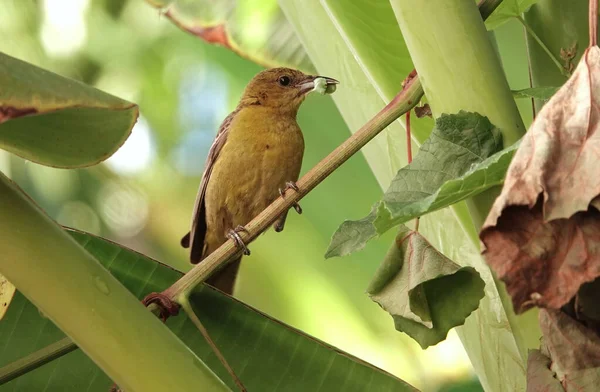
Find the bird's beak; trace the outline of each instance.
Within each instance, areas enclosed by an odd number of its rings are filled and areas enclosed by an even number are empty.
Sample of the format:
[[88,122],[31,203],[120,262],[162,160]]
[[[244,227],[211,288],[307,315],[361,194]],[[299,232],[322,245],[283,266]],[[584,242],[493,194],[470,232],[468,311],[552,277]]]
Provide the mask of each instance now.
[[337,80],[332,78],[321,76],[308,76],[305,80],[301,82],[298,86],[300,93],[304,95],[309,93],[313,91],[317,91],[322,94],[329,94],[333,93],[336,89],[336,85],[340,82]]

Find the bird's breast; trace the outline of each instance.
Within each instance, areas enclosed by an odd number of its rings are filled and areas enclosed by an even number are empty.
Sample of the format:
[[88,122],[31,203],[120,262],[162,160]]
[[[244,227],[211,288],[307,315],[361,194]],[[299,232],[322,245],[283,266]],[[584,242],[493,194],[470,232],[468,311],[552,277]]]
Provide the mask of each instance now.
[[220,210],[228,215],[230,221],[226,225],[244,225],[265,208],[279,195],[279,189],[284,187],[287,181],[297,181],[300,170],[304,148],[304,141],[300,130],[296,122],[274,121],[254,121],[249,121],[243,117],[231,123],[227,140],[215,163],[207,189],[206,200],[207,220],[210,225],[210,214],[216,214]]

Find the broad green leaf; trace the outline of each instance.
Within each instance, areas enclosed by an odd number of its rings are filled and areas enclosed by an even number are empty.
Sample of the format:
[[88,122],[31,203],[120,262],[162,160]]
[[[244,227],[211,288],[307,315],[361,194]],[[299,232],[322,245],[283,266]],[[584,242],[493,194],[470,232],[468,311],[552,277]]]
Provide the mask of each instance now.
[[[394,13],[389,2],[384,0],[345,2],[336,14],[333,1],[280,0],[280,5],[296,31],[319,74],[336,77],[341,83],[336,94],[332,96],[350,129],[356,131],[393,98],[387,91],[397,91],[402,80],[413,68],[405,64],[410,57],[406,48],[400,49],[395,45],[403,40],[397,25],[380,23]],[[461,265],[475,267],[486,283],[486,295],[481,301],[480,306],[457,331],[485,390],[522,390],[525,386],[524,372],[527,346],[531,341],[537,346],[537,337],[523,336],[527,331],[513,325],[509,316],[513,313],[506,305],[489,269],[480,255],[477,232],[471,223],[465,202],[454,205],[452,210],[442,209],[421,218],[420,230],[437,249]],[[404,130],[400,122],[395,122],[361,150],[383,189],[386,189],[397,171],[406,164]],[[415,148],[427,138],[434,122],[428,119],[420,119],[412,123],[412,132]],[[390,50],[371,50],[358,42],[376,42],[380,45],[389,45]],[[398,60],[398,66],[385,68],[385,73],[374,68]],[[515,375],[509,379],[500,375],[508,373]],[[531,318],[528,323],[537,324],[537,319]]]
[[45,165],[59,167],[81,167],[95,164],[109,157],[122,145],[129,135],[138,115],[138,106],[81,83],[55,74],[4,54],[0,52],[0,83],[3,87],[0,93],[0,147],[24,158]]
[[210,43],[223,46],[238,54],[266,67],[286,66],[313,73],[314,69],[298,38],[279,8],[277,0],[223,0],[218,2],[207,0],[145,0],[158,9],[176,25],[182,29]]
[[493,30],[499,27],[510,19],[516,17],[520,17],[525,12],[534,4],[540,0],[503,0],[496,10],[486,19],[485,23],[488,30]]
[[366,242],[395,226],[409,220],[443,208],[480,193],[493,186],[501,184],[517,145],[498,152],[502,145],[500,133],[486,118],[477,114],[462,112],[456,115],[444,115],[436,120],[436,125],[430,137],[422,146],[412,163],[400,170],[383,196],[383,200],[375,205],[369,215],[361,220],[344,222],[333,235],[326,257],[342,256],[364,248]]
[[[415,391],[412,387],[395,377],[373,366],[334,348],[263,314],[248,306],[207,286],[202,286],[191,298],[196,312],[213,339],[248,390],[325,391],[334,390],[338,387],[351,391],[375,390],[388,391]],[[76,239],[133,293],[140,298],[151,292],[164,290],[180,277],[181,273],[131,250],[103,239],[79,232],[70,231]],[[2,391],[34,391],[49,390],[72,391],[107,391],[111,382],[97,366],[80,351],[76,350],[1,387]],[[64,338],[64,334],[59,330],[18,292],[5,318],[0,323],[0,367]],[[196,328],[182,311],[177,317],[170,318],[166,324],[234,391],[235,385]]]
[[484,294],[485,284],[473,267],[461,267],[435,249],[422,235],[401,225],[397,237],[367,290],[372,300],[376,302],[392,316],[397,330],[407,333],[424,348],[434,345],[445,339],[449,330],[454,327],[464,324],[465,320],[477,307]]
[[513,90],[513,96],[516,98],[532,98],[537,99],[543,101],[547,101],[557,92],[560,87],[534,87],[518,90]]

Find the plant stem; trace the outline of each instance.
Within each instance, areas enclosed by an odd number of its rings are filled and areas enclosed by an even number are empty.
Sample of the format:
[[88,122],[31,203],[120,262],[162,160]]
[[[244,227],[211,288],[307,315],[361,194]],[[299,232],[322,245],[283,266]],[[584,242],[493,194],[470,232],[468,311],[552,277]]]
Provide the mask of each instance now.
[[24,374],[73,351],[78,347],[67,337],[62,339],[20,359],[0,368],[0,386]]
[[[127,391],[159,391],[166,385],[175,390],[182,391],[193,390],[201,386],[205,390],[228,391],[226,385],[171,332],[138,302],[136,298],[99,263],[35,205],[13,182],[0,173],[0,271],[35,305],[64,332],[110,377]],[[55,352],[58,357],[62,351],[57,343]]]
[[179,303],[181,307],[186,313],[190,319],[198,329],[205,339],[211,348],[214,353],[233,379],[236,385],[241,392],[247,392],[247,391],[243,384],[217,346],[210,336],[207,330],[202,323],[194,311],[190,303],[188,298],[181,298]]
[[[467,0],[456,1],[438,0],[416,1],[408,0],[390,0],[412,59],[419,74],[434,117],[444,113],[456,113],[461,110],[476,112],[488,117],[492,123],[501,129],[505,146],[511,145],[521,138],[526,131],[513,98],[498,56],[494,50],[486,29],[473,3]],[[470,214],[464,214],[464,204],[457,204],[453,208],[464,229],[471,236],[473,256],[461,247],[457,263],[472,266],[484,272],[481,276],[486,282],[486,296],[480,303],[477,321],[472,318],[466,319],[465,325],[457,330],[485,390],[525,389],[526,380],[523,370],[526,363],[527,352],[522,333],[503,286],[495,284],[488,266],[479,255],[479,240],[476,235],[500,189],[492,189],[466,202]],[[494,326],[500,319],[509,324],[510,334],[505,334]],[[511,372],[510,385],[503,385],[504,379],[496,376],[504,371]],[[421,224],[424,235],[428,234],[427,217]],[[434,229],[431,234],[439,236],[444,235],[442,227],[439,234]],[[494,364],[484,359],[489,357],[497,358]],[[498,298],[503,299],[501,307]]]
[[[589,0],[540,0],[523,16],[529,26],[533,29],[552,53],[560,53],[566,49],[585,48],[589,33],[588,25],[589,11]],[[531,65],[532,81],[532,87],[553,86],[561,86],[568,78],[562,73],[557,71],[547,55],[529,34],[527,48]],[[570,59],[569,63],[577,64],[584,50],[579,49],[575,57]],[[536,100],[536,108],[539,112],[543,105],[544,101]]]
[[[424,94],[417,76],[405,85],[404,90],[400,93],[365,125],[308,172],[296,183],[300,192],[289,189],[285,192],[284,197],[277,199],[246,226],[247,232],[239,233],[246,244],[253,240],[261,233],[274,223],[277,218],[324,180],[328,176],[397,118],[413,108]],[[178,302],[188,296],[196,285],[203,281],[230,259],[240,252],[232,240],[228,240],[223,245],[197,265],[184,276],[163,293],[173,300]]]
[[589,42],[588,47],[597,46],[597,35],[598,13],[598,0],[589,0],[589,17],[588,15]]
[[528,33],[539,45],[558,69],[564,76],[568,77],[571,75],[560,62],[548,48],[536,33],[530,26],[520,15],[515,18],[521,23]]

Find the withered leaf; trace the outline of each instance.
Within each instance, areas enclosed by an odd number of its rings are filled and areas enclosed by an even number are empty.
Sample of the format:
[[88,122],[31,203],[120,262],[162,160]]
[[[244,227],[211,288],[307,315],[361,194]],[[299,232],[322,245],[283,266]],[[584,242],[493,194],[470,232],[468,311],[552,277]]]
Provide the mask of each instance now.
[[414,339],[424,348],[436,344],[445,339],[450,329],[463,324],[466,318],[476,309],[484,295],[484,283],[475,269],[471,267],[461,267],[436,250],[422,235],[402,225],[395,241],[371,282],[367,291],[372,299],[376,302],[393,317],[396,329],[406,333]]
[[529,352],[527,366],[527,392],[565,392],[561,384],[554,376],[554,372],[550,370],[551,360],[539,350],[530,350]]
[[600,193],[600,105],[600,48],[592,47],[586,51],[573,75],[542,109],[523,140],[509,168],[502,192],[494,204],[480,234],[486,259],[496,273],[507,285],[507,289],[513,298],[514,310],[519,313],[534,305],[558,308],[570,301],[583,283],[591,281],[600,275],[600,215],[593,201]]
[[581,391],[596,390],[600,380],[600,337],[593,331],[561,311],[550,309],[542,309],[539,314],[540,324],[544,338],[542,350],[551,360],[550,368],[567,391]]

